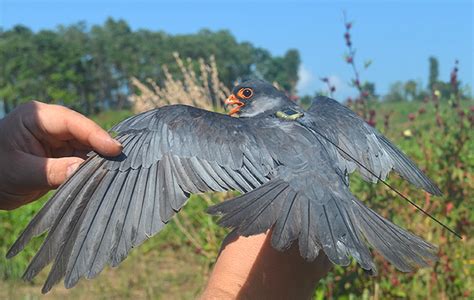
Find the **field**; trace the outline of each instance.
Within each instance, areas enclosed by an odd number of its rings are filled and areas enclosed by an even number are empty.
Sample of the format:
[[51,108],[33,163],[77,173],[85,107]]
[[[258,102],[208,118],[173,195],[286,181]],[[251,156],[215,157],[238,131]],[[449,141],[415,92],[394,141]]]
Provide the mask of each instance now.
[[[376,113],[376,126],[398,145],[441,187],[444,196],[435,198],[413,188],[392,174],[389,182],[439,219],[462,234],[464,240],[459,240],[410,206],[382,185],[372,186],[354,177],[352,184],[352,191],[370,206],[396,223],[404,226],[431,242],[440,246],[440,261],[431,268],[420,270],[413,274],[403,274],[396,271],[378,256],[376,260],[381,275],[373,278],[366,276],[354,263],[346,268],[336,267],[327,278],[320,282],[313,299],[393,299],[398,298],[421,299],[459,299],[472,297],[474,292],[474,243],[472,238],[474,218],[473,214],[474,184],[474,144],[472,130],[474,116],[473,101],[464,101],[457,109],[446,99],[439,99],[439,106],[432,102],[415,102],[375,103],[370,106]],[[59,285],[44,298],[49,299],[142,299],[192,299],[197,297],[204,287],[221,242],[227,231],[217,226],[214,219],[203,212],[206,206],[232,196],[228,194],[193,196],[183,210],[158,236],[154,237],[137,249],[116,269],[108,268],[92,281],[82,280],[75,288],[68,290]],[[40,201],[12,212],[0,212],[0,299],[39,299],[41,286],[46,276],[45,271],[32,283],[22,282],[19,278],[40,243],[41,238],[35,239],[33,245],[13,260],[5,260],[5,253],[26,224],[48,197]],[[98,123],[107,128],[131,114],[129,110],[110,111],[93,117]]]

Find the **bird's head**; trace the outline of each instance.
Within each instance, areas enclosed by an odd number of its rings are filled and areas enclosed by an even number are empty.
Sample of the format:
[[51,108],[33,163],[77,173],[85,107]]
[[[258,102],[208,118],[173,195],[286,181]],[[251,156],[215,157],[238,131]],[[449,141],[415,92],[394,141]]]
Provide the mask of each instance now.
[[250,80],[241,83],[233,88],[232,94],[226,99],[225,104],[233,106],[229,111],[229,115],[237,115],[240,117],[250,117],[258,115],[262,113],[275,111],[285,106],[294,105],[285,94],[277,89],[269,83],[262,80]]

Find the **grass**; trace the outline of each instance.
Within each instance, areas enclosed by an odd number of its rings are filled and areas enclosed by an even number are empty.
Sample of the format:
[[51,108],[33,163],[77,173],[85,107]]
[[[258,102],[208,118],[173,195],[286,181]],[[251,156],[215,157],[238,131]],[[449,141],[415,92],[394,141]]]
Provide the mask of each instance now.
[[201,260],[199,256],[191,255],[186,247],[154,247],[152,251],[144,245],[139,249],[132,251],[131,255],[117,268],[107,268],[95,280],[88,280],[82,279],[75,288],[67,290],[61,285],[56,286],[53,291],[43,297],[40,292],[42,284],[46,278],[46,272],[42,272],[31,284],[18,281],[0,281],[0,299],[106,299],[143,299],[147,298],[160,299],[192,299],[197,297],[205,283],[209,269]]

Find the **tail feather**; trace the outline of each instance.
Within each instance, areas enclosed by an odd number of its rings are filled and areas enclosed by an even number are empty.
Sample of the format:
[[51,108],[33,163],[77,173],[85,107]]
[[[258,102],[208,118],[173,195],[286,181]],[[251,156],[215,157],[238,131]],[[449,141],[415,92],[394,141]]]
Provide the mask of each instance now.
[[263,232],[273,227],[272,236],[272,246],[278,250],[282,251],[289,248],[297,238],[301,256],[310,262],[318,256],[319,250],[323,249],[325,253],[333,263],[345,266],[349,264],[351,255],[364,269],[377,273],[369,247],[370,246],[380,253],[398,269],[405,272],[411,271],[416,267],[425,267],[437,259],[436,254],[436,247],[385,219],[372,210],[366,207],[348,192],[341,194],[332,193],[328,189],[320,195],[325,199],[310,199],[305,195],[295,192],[284,180],[275,179],[248,193],[210,208],[208,211],[212,214],[222,214],[219,224],[226,227],[235,228],[240,235],[250,235]]
[[310,198],[304,197],[301,206],[301,229],[299,237],[299,247],[302,257],[308,261],[312,261],[318,256],[319,252],[322,248],[322,246],[320,242],[314,233],[317,231],[317,227],[316,223],[312,217],[314,206],[309,199]]
[[281,199],[287,195],[288,191],[288,186],[283,184],[273,189],[265,195],[267,201],[260,201],[256,202],[255,208],[251,211],[249,211],[248,217],[243,221],[239,230],[238,233],[242,235],[247,236],[253,235],[259,233],[265,232],[277,218],[281,208]]
[[287,249],[292,245],[293,241],[297,238],[300,231],[301,217],[300,213],[298,213],[300,210],[300,202],[299,195],[295,192],[291,190],[284,201],[280,215],[274,227],[272,234],[272,238],[271,242],[273,247],[278,250],[283,251]]
[[289,186],[283,181],[271,181],[252,191],[235,198],[209,208],[208,211],[211,214],[225,214],[219,221],[220,225],[226,227],[235,227],[238,223],[238,234],[246,236],[264,232],[270,228],[277,219],[279,215],[282,203],[281,198]]
[[313,205],[313,213],[312,215],[315,220],[315,233],[329,259],[336,264],[346,266],[350,263],[350,256],[354,257],[364,269],[376,271],[370,251],[364,241],[358,233],[346,202],[331,195],[327,202],[323,204],[317,204]]

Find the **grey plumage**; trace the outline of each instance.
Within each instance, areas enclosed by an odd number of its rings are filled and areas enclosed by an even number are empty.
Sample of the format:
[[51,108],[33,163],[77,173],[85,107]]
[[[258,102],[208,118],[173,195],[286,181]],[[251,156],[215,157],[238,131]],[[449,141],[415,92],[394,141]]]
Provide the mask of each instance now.
[[[340,147],[376,174],[380,174],[382,181],[392,169],[398,173],[405,179],[416,186],[421,188],[434,195],[441,195],[439,188],[407,157],[398,149],[385,137],[374,128],[369,125],[348,108],[327,97],[320,96],[315,99],[308,111],[307,117],[303,118],[302,122],[309,127],[317,130],[336,143]],[[353,162],[348,158],[341,154],[339,160],[343,165],[346,164],[348,170],[355,168],[361,173],[364,179],[376,183],[378,179],[361,167]]]
[[[253,105],[260,108],[266,107],[265,112],[246,118],[235,118],[187,106],[178,105],[159,108],[130,118],[111,128],[125,148],[120,156],[108,159],[92,152],[87,161],[56,193],[33,219],[6,255],[12,257],[22,250],[33,237],[49,230],[48,236],[25,272],[24,278],[30,280],[52,261],[53,265],[42,292],[48,292],[63,277],[67,288],[74,286],[81,277],[93,278],[108,264],[115,266],[125,259],[131,249],[159,231],[185,203],[190,194],[211,191],[239,190],[242,195],[208,209],[211,214],[221,214],[220,225],[235,228],[240,235],[247,236],[264,232],[272,227],[272,246],[283,251],[297,240],[302,258],[312,261],[322,249],[333,263],[348,266],[351,255],[364,269],[376,271],[369,248],[373,247],[400,270],[409,271],[418,266],[425,266],[436,259],[434,246],[393,224],[365,206],[350,193],[346,174],[358,170],[366,180],[373,182],[384,178],[393,169],[410,182],[433,194],[440,194],[439,189],[394,145],[347,108],[328,98],[317,98],[311,108],[299,120],[289,121],[275,117],[275,111],[288,107],[303,112],[300,108],[263,82],[252,82],[247,84],[256,90],[264,86],[262,98],[276,97],[275,105]],[[368,168],[370,172],[361,167],[332,144],[315,133],[320,132]],[[250,109],[245,114],[254,115]]]

